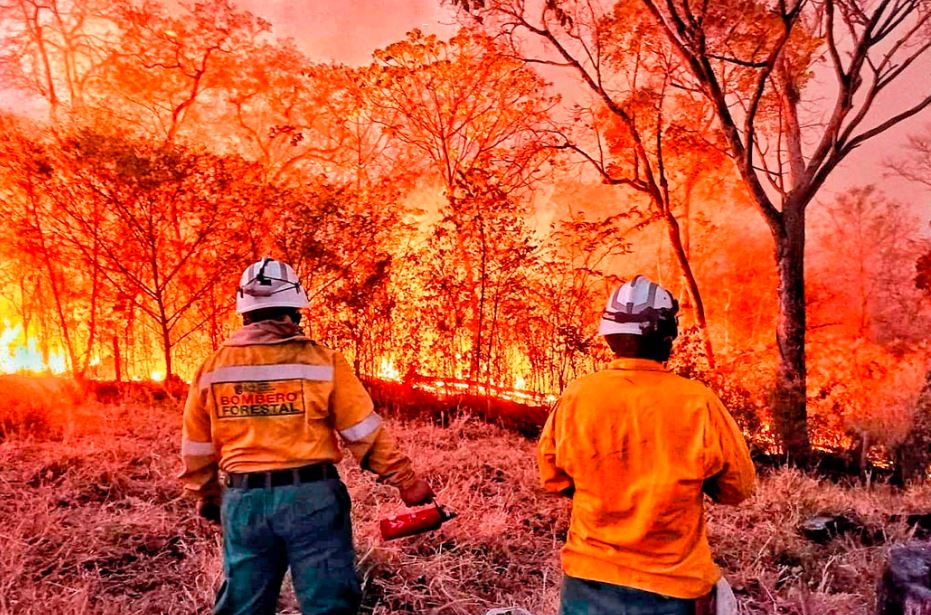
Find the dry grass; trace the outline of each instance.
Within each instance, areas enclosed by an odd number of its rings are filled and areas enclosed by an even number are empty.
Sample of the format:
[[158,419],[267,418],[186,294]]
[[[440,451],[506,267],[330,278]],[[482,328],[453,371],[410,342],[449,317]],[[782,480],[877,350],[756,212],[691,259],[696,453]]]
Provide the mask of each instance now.
[[[67,419],[68,429],[45,429],[33,437],[25,427],[0,443],[0,583],[0,613],[186,614],[208,612],[220,571],[218,531],[194,516],[191,503],[181,498],[174,476],[178,469],[179,411],[170,405],[134,404],[113,407],[88,403],[66,408],[51,399],[47,405]],[[463,418],[446,429],[418,421],[392,425],[419,466],[427,472],[442,501],[461,516],[435,534],[384,544],[377,538],[377,519],[402,510],[393,490],[372,480],[346,461],[341,469],[353,497],[357,550],[365,587],[365,613],[416,613],[479,614],[494,606],[520,606],[540,615],[555,614],[560,576],[557,553],[567,525],[567,503],[542,494],[536,488],[532,441],[475,421]],[[848,512],[871,526],[884,529],[889,542],[908,540],[905,525],[888,523],[889,513],[921,510],[931,499],[930,488],[915,488],[899,494],[879,484],[867,489],[830,485],[793,471],[781,470],[764,479],[754,500],[736,509],[714,508],[711,513],[711,535],[716,553],[736,587],[745,614],[864,614],[870,612],[876,580],[887,546],[867,546],[852,538],[839,538],[824,546],[811,544],[795,532],[799,521],[816,512]],[[281,613],[298,613],[289,589],[282,594]]]
[[[763,477],[753,498],[737,508],[713,507],[709,510],[709,537],[718,560],[741,600],[742,612],[750,614],[846,615],[874,613],[875,588],[890,544],[911,540],[911,530],[903,521],[891,522],[889,516],[905,512],[928,511],[931,500],[931,486],[915,486],[902,493],[885,485],[842,486],[808,476],[795,470],[781,469]],[[839,537],[824,545],[818,545],[800,536],[797,529],[802,522],[819,513],[844,514],[860,522],[880,539],[875,541],[852,535]]]

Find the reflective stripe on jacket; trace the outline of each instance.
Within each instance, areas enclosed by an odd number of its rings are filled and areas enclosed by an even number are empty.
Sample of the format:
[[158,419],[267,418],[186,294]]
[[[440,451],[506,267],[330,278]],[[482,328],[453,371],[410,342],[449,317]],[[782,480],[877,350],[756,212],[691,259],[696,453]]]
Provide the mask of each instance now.
[[632,587],[672,597],[691,599],[708,594],[720,576],[708,546],[703,509],[703,491],[720,503],[735,504],[750,496],[755,474],[742,433],[717,397],[702,384],[671,374],[658,362],[638,359],[617,359],[605,370],[578,379],[565,390],[546,422],[538,448],[542,484],[546,490],[573,495],[573,506],[567,542],[562,551],[563,569],[573,577]]
[[273,324],[256,323],[243,328],[258,332],[255,343],[227,343],[205,362],[191,385],[184,410],[182,441],[183,472],[181,478],[186,489],[198,496],[207,497],[218,494],[217,469],[232,472],[253,472],[295,467],[317,462],[338,462],[341,458],[337,440],[338,435],[363,467],[376,473],[390,484],[400,487],[409,485],[415,479],[409,458],[401,453],[391,435],[385,430],[368,394],[343,356],[304,337],[278,335]]

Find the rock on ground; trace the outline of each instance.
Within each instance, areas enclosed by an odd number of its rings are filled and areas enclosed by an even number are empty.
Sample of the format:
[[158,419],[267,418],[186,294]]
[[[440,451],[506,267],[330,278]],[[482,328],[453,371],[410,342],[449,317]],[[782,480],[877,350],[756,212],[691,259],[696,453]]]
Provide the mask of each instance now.
[[878,615],[931,615],[931,545],[916,546],[911,545],[893,548],[890,552],[888,562],[879,586],[878,597]]

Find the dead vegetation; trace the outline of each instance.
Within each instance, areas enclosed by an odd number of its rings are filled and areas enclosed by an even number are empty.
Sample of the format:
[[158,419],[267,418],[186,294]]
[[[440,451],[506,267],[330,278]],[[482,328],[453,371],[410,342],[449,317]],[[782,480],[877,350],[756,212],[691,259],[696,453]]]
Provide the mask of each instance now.
[[[208,612],[220,572],[219,531],[195,517],[191,503],[181,498],[176,478],[180,412],[170,404],[135,402],[117,406],[89,403],[73,406],[47,396],[43,406],[59,420],[66,416],[68,428],[18,426],[0,445],[0,595],[0,613],[188,614]],[[416,420],[392,424],[419,467],[427,472],[443,503],[461,515],[435,534],[383,544],[377,536],[377,520],[403,510],[392,489],[375,483],[347,461],[341,469],[353,497],[357,549],[365,590],[365,613],[384,615],[394,613],[479,614],[494,606],[520,606],[540,615],[555,614],[560,576],[557,553],[568,521],[567,502],[544,495],[536,487],[532,441],[463,416],[442,427]],[[876,582],[889,545],[909,540],[914,529],[890,516],[927,511],[931,488],[918,486],[900,492],[882,484],[852,487],[826,483],[792,470],[778,470],[764,477],[753,500],[737,509],[711,508],[710,533],[715,552],[736,589],[745,614],[852,615],[870,613]],[[840,536],[821,546],[802,538],[795,529],[806,518],[818,512],[843,513],[858,520],[882,538],[865,542],[857,535]],[[281,613],[298,613],[289,589],[281,601]]]

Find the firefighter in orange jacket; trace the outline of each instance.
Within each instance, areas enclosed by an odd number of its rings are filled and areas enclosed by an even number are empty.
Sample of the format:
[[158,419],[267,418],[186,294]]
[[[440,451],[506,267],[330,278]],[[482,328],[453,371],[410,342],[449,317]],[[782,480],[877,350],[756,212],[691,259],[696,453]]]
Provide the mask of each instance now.
[[[358,612],[361,590],[354,567],[349,497],[334,464],[340,460],[337,435],[361,464],[398,489],[406,505],[424,504],[434,498],[430,486],[415,475],[409,459],[402,454],[374,411],[372,401],[343,356],[312,341],[302,334],[300,309],[309,304],[293,268],[268,257],[245,270],[238,289],[237,308],[245,323],[202,366],[192,383],[184,411],[181,449],[184,467],[181,478],[187,491],[200,499],[200,515],[223,523],[224,580],[213,611],[217,614],[257,615],[274,613],[283,577],[289,567],[302,614],[350,615]],[[217,470],[226,472],[225,489],[221,488]]]
[[711,594],[714,586],[729,592],[712,557],[707,539],[703,507],[704,494],[720,504],[736,504],[749,497],[756,474],[740,429],[714,393],[701,384],[672,374],[664,367],[677,334],[677,304],[670,292],[640,275],[611,294],[599,328],[617,358],[606,369],[580,378],[566,388],[548,418],[539,443],[538,458],[544,489],[572,497],[572,512],[567,541],[561,553],[564,573],[560,615],[618,615],[631,614],[692,615],[699,600]]

